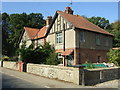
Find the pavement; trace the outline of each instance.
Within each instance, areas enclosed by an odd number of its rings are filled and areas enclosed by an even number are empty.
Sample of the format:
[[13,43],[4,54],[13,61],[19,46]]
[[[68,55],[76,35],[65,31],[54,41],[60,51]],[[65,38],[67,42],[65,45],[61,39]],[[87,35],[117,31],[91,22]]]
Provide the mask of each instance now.
[[[119,85],[118,81],[120,80],[114,80],[98,84],[94,86],[86,86],[78,85],[71,83],[58,80],[52,79],[47,78],[36,75],[23,72],[20,72],[18,71],[5,68],[0,68],[1,70],[1,72],[3,76],[3,84],[5,81],[6,77],[10,76],[9,77],[7,80],[14,80],[9,78],[16,78],[15,81],[17,86],[17,84],[17,82],[21,82],[19,83],[18,84],[20,84],[24,83],[22,87],[22,85],[19,86],[19,88],[24,88],[24,85],[28,85],[25,87],[34,88],[118,88],[118,83]],[[3,87],[6,87],[4,84]],[[13,88],[15,86],[14,84]]]

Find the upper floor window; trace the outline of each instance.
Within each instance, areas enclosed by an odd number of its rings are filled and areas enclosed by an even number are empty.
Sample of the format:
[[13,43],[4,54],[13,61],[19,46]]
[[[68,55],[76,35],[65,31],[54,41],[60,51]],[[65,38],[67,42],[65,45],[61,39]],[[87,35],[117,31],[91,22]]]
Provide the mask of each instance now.
[[40,45],[42,45],[42,39],[40,39],[39,42]]
[[60,33],[57,33],[57,43],[62,43],[62,32],[58,32]]
[[100,45],[100,37],[97,33],[96,36],[96,45]]
[[108,46],[109,45],[109,41],[107,37],[105,39],[105,46]]
[[80,42],[85,42],[85,36],[83,31],[81,32],[80,33]]

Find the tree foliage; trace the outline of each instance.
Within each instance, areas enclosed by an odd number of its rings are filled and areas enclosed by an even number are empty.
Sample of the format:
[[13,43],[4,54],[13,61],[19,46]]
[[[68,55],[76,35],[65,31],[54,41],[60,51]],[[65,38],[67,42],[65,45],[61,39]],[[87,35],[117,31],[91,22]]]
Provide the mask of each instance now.
[[56,55],[54,47],[47,42],[42,46],[43,45],[41,45],[34,49],[34,44],[32,44],[28,47],[27,48],[25,43],[24,41],[20,49],[18,49],[18,52],[20,56],[20,60],[21,60],[26,63],[31,63],[44,64],[53,65],[57,65],[58,64],[57,57],[57,53]]
[[20,38],[21,31],[22,31],[24,26],[36,28],[40,28],[45,25],[45,19],[44,21],[43,17],[41,13],[32,13],[28,14],[24,13],[20,14],[12,14],[8,15],[7,13],[2,13],[2,36],[3,52],[2,54],[5,55],[10,56],[14,56],[15,54],[16,49],[18,41],[19,36]]
[[120,21],[117,21],[111,24],[112,28],[112,30],[110,32],[114,35],[113,46],[114,47],[120,47]]
[[103,17],[96,17],[94,16],[89,18],[85,17],[85,18],[94,24],[98,26],[103,29],[106,29],[107,30],[111,28],[111,24],[110,26],[109,20],[108,20]]
[[114,50],[110,49],[107,55],[108,55],[109,59],[109,62],[112,63],[113,63],[120,66],[120,50]]

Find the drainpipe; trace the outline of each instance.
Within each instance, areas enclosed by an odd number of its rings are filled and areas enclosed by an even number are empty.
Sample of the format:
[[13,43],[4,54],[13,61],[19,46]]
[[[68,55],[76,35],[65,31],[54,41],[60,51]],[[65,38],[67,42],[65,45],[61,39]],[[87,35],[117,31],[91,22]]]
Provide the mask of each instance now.
[[[63,52],[65,52],[65,24],[63,23],[64,34],[63,47]],[[65,55],[63,55],[63,66],[65,66]]]

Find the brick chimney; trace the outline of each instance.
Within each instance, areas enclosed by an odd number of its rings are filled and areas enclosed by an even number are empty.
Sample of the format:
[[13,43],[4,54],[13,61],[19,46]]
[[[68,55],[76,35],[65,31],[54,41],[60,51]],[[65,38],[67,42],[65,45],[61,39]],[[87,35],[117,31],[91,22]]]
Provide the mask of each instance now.
[[52,22],[52,16],[48,16],[46,20],[46,26],[50,25]]
[[68,14],[72,14],[73,16],[73,11],[70,7],[66,7],[66,10],[64,12]]

